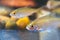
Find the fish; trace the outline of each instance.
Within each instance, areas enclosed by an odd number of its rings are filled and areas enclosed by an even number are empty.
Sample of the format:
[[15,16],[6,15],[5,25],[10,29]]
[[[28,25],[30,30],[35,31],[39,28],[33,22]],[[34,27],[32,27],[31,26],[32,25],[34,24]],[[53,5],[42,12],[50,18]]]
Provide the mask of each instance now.
[[10,20],[10,18],[6,16],[1,16],[0,14],[0,29],[4,29],[5,27],[5,23]]
[[50,12],[42,8],[35,9],[26,7],[22,8],[19,8],[15,10],[10,13],[10,16],[12,16],[16,18],[20,18],[28,16],[30,16],[35,13],[38,19],[38,17],[40,17],[45,16],[50,14]]
[[46,5],[49,9],[55,9],[56,7],[56,6],[60,5],[60,1],[56,0],[49,0]]
[[54,17],[55,16],[60,18],[60,1],[56,0],[49,0],[47,3],[46,7],[51,10],[51,11]]
[[36,12],[38,10],[31,8],[25,7],[23,8],[19,8],[15,10],[10,13],[10,16],[12,16],[16,18],[20,18],[24,17],[29,16]]
[[6,16],[0,16],[0,29],[4,29],[2,28],[7,29],[14,29],[15,28],[16,30],[15,26],[16,26],[15,22],[16,23],[15,21],[11,20],[11,18]]
[[4,22],[2,21],[7,22],[9,19],[10,21],[10,18],[6,16],[1,16],[0,14],[0,22]]
[[35,21],[33,21],[28,25],[26,27],[27,30],[30,31],[39,31],[40,32],[46,31],[50,32],[47,30],[53,30],[54,28],[58,28],[58,26],[60,23],[60,19],[58,18],[42,18],[44,19],[39,19]]
[[5,16],[9,16],[10,12],[14,9],[4,6],[0,6],[0,15]]

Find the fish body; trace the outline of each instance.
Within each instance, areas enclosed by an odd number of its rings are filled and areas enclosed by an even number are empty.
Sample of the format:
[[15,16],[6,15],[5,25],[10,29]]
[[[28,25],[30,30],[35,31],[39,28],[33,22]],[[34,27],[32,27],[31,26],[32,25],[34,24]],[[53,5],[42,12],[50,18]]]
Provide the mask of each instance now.
[[31,8],[23,7],[25,8],[19,8],[10,13],[10,16],[12,16],[16,18],[20,18],[25,17],[31,15],[35,12],[36,12],[36,10]]

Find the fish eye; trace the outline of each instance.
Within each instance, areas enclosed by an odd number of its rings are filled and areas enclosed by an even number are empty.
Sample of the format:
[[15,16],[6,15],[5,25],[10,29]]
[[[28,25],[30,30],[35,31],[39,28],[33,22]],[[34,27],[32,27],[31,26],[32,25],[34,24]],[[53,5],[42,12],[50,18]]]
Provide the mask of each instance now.
[[30,26],[33,27],[33,26],[34,25]]
[[15,14],[15,13],[14,12],[14,14]]

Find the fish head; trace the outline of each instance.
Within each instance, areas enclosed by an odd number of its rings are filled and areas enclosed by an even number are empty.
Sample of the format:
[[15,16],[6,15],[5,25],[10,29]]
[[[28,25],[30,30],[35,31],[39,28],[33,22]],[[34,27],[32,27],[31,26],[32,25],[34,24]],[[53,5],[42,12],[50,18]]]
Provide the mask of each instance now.
[[[36,22],[34,21],[32,22],[28,25],[26,27],[27,30],[32,31],[39,31],[40,29],[40,25]],[[38,24],[38,25],[37,26],[37,24]]]

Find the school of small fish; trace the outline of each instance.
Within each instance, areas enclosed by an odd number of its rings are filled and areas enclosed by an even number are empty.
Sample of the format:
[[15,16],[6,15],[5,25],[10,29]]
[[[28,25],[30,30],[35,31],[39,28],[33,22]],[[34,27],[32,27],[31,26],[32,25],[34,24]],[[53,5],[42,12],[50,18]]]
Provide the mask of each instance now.
[[[60,13],[60,9],[59,5],[52,9],[51,10],[49,6],[52,4],[48,3],[47,5],[36,9],[34,8],[27,7],[19,8],[14,10],[14,9],[8,7],[0,6],[0,21],[1,25],[0,23],[1,27],[0,25],[0,30],[1,28],[10,29],[16,28],[21,29],[26,29],[30,31],[35,31],[33,30],[37,31],[35,30],[39,31],[44,29],[45,28],[47,27],[43,27],[44,23],[47,23],[45,25],[49,27],[48,25],[48,21],[50,23],[49,21],[52,21],[50,20],[54,21],[55,20],[56,22],[56,19],[60,21]],[[34,20],[30,20],[33,18]],[[4,24],[4,26],[2,25],[1,24]],[[35,20],[34,18],[36,16]],[[58,26],[60,23],[60,22],[59,22]],[[33,14],[37,14],[35,15]],[[49,4],[49,5],[48,6],[48,4]],[[30,17],[31,17],[31,18],[30,19]],[[53,23],[52,22],[52,24],[53,24]],[[50,24],[50,26],[51,26],[51,25]]]

